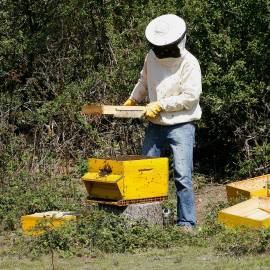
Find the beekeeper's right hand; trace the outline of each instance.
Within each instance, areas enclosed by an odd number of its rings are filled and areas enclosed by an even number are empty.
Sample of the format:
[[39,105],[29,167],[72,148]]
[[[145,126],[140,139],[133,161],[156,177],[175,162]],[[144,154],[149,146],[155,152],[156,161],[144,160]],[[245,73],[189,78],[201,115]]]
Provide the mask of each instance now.
[[162,110],[162,108],[160,102],[156,101],[158,102],[149,102],[151,103],[147,104],[146,108],[146,112],[145,113],[146,117],[152,119],[150,118],[155,118],[159,115]]
[[138,104],[136,100],[132,99],[128,98],[130,99],[127,99],[123,105],[126,106],[137,106]]

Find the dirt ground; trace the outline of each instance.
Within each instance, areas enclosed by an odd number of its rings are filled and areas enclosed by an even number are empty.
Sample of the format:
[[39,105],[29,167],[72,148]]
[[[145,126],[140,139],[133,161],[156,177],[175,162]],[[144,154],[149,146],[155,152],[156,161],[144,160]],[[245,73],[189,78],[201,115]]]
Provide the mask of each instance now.
[[209,212],[209,207],[210,209],[211,204],[214,204],[218,202],[225,202],[227,201],[225,185],[211,184],[207,184],[195,192],[196,201],[197,215],[198,222],[200,223],[205,215],[205,214]]

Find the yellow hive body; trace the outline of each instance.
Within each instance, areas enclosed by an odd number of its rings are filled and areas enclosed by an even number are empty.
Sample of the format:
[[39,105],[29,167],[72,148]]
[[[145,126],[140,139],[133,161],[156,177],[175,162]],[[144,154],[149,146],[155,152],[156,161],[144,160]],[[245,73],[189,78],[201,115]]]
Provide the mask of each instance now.
[[246,180],[234,182],[226,185],[227,197],[229,201],[232,201],[243,198],[243,199],[247,199],[255,197],[266,197],[268,192],[270,195],[270,190],[267,190],[267,180],[270,184],[270,174],[266,174],[268,175],[263,175],[258,177],[252,178]]
[[40,235],[44,233],[46,229],[51,229],[56,228],[64,224],[65,222],[76,219],[76,217],[73,213],[69,212],[52,211],[48,211],[48,212],[39,213],[35,213],[30,215],[26,215],[21,217],[21,221],[22,227],[24,233],[29,235],[36,236]]
[[224,224],[227,227],[234,227],[245,226],[249,227],[254,228],[270,227],[270,198],[264,197],[265,198],[257,197],[258,198],[253,198],[235,205],[231,207],[224,209],[219,212],[218,219],[219,222]]
[[100,159],[92,158],[88,160],[88,172],[82,178],[87,190],[89,198],[118,201],[125,200],[130,200],[150,198],[166,196],[168,195],[168,180],[169,176],[168,163],[168,158],[155,158],[140,156],[129,156],[125,157],[120,157],[113,159]]

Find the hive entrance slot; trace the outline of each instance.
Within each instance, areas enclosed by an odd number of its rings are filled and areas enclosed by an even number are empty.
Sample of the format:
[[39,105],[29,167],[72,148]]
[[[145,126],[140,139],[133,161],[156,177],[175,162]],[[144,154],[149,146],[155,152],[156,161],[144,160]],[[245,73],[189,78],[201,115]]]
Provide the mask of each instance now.
[[112,173],[112,170],[110,166],[109,165],[105,165],[102,169],[99,170],[99,176],[103,177],[108,175]]

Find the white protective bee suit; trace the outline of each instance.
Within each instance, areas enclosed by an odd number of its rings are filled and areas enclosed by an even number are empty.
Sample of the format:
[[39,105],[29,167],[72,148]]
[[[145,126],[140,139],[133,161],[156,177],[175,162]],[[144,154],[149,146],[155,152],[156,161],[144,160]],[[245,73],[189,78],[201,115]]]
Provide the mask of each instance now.
[[160,114],[160,116],[154,119],[150,119],[151,122],[163,125],[170,125],[197,120],[201,118],[201,109],[199,103],[199,98],[202,91],[201,72],[198,60],[188,51],[185,48],[186,36],[178,46],[179,46],[181,54],[181,58],[167,58],[161,59],[157,58],[151,49],[146,56],[143,68],[140,74],[140,77],[131,94],[130,98],[140,102],[148,96],[150,102],[159,101],[163,110]]

